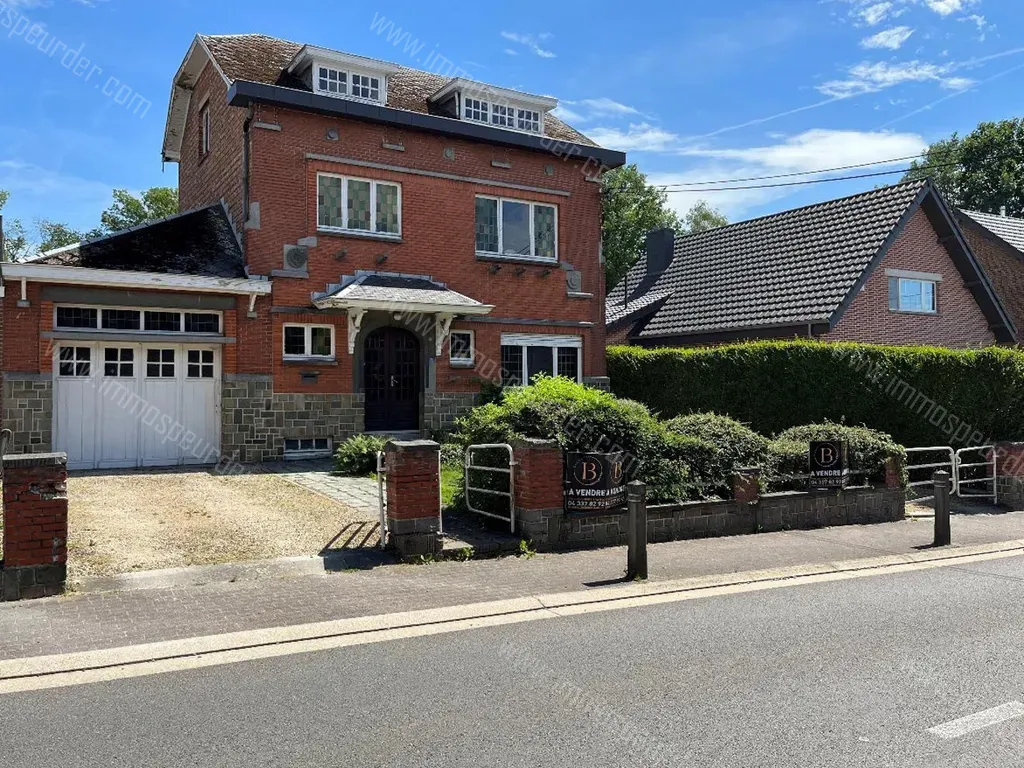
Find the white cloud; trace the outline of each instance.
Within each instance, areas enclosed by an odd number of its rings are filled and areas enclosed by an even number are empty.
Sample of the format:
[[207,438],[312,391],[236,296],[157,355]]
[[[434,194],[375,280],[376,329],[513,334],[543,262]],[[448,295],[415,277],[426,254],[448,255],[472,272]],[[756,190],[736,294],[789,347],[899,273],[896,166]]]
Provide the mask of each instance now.
[[596,115],[636,115],[640,114],[638,110],[630,106],[615,101],[606,97],[591,99],[583,99],[577,102],[573,102],[585,107],[592,113]]
[[884,30],[862,40],[860,44],[862,48],[872,49],[883,48],[891,50],[897,50],[913,35],[914,29],[907,26],[899,26]]
[[860,8],[854,11],[854,15],[866,24],[872,26],[876,25],[887,19],[893,11],[893,2],[878,2],[865,7]]
[[500,35],[507,40],[517,43],[525,47],[541,58],[555,58],[557,54],[540,46],[538,41],[548,40],[552,35],[549,33],[542,33],[536,37],[532,35],[506,31],[501,31]]
[[863,62],[849,69],[847,79],[829,81],[817,87],[818,92],[836,98],[846,98],[879,91],[907,83],[935,81],[946,86],[948,80],[945,76],[956,67],[952,64],[940,65],[915,60],[899,63],[877,62],[873,63]]
[[678,135],[647,123],[630,124],[627,130],[611,127],[599,127],[588,130],[588,136],[598,144],[605,147],[622,151],[657,152],[663,152],[673,148],[679,141]]
[[585,121],[586,117],[566,106],[564,101],[551,111],[554,116],[563,121],[571,123],[581,123]]
[[517,56],[518,54],[519,53],[515,50],[510,48],[505,48],[504,51],[507,55],[513,56]]
[[[647,173],[649,182],[654,185],[689,184],[719,179],[742,178],[791,173],[806,173],[826,168],[871,163],[918,155],[928,147],[927,142],[919,135],[912,133],[815,129],[782,140],[775,144],[742,148],[713,149],[689,148],[680,151],[684,156],[703,161],[695,167],[679,172],[656,171]],[[699,200],[706,200],[734,221],[749,215],[750,209],[792,195],[795,188],[773,187],[754,189],[732,189],[724,192],[703,190],[699,187],[688,187],[668,195],[670,205],[681,215]],[[865,168],[865,172],[905,166],[904,161]],[[818,186],[822,199],[832,196],[828,184]],[[766,180],[738,186],[761,186],[772,182]],[[793,181],[826,177],[822,175],[810,175]],[[888,177],[879,177],[878,183],[885,183]],[[731,185],[713,184],[716,189]]]
[[933,11],[944,17],[964,10],[977,4],[981,0],[924,0],[926,6]]
[[960,77],[953,77],[942,80],[942,86],[948,90],[961,91],[975,85],[976,81],[970,78]]

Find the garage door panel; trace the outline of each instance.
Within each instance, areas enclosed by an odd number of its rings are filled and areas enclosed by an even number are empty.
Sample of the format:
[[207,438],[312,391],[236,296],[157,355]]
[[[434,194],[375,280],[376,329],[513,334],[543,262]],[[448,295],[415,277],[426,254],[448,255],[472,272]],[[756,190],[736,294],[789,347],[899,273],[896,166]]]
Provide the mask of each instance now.
[[204,464],[218,461],[219,455],[219,355],[216,350],[201,348],[186,348],[184,352],[185,358],[185,377],[182,388],[181,420],[186,432],[182,442],[183,462],[187,464]]
[[139,451],[139,434],[138,423],[140,404],[138,374],[139,347],[131,345],[99,346],[100,357],[97,363],[99,382],[96,401],[97,427],[97,448],[96,465],[100,468],[120,468],[137,466]]

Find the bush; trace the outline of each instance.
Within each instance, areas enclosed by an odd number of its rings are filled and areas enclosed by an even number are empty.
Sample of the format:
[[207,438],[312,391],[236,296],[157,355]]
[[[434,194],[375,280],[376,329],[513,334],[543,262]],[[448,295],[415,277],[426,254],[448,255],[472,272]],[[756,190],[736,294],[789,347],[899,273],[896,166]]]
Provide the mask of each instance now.
[[348,439],[337,447],[334,458],[336,472],[347,475],[367,475],[376,471],[377,465],[377,453],[382,451],[387,441],[384,437],[361,434]]
[[700,349],[644,349],[618,346],[608,350],[608,368],[614,394],[639,401],[666,418],[692,413],[711,412],[730,415],[763,435],[775,434],[801,424],[826,421],[867,426],[884,431],[904,445],[979,445],[995,439],[1024,439],[1024,353],[1014,349],[952,350],[930,347],[890,347],[870,345],[801,341],[747,343]]
[[729,417],[713,413],[702,413],[676,417],[666,423],[667,428],[676,434],[698,439],[713,448],[713,455],[705,470],[705,476],[712,485],[713,492],[722,497],[728,497],[731,493],[731,477],[734,470],[743,467],[764,466],[769,450],[769,440],[738,421]]
[[[852,479],[857,484],[865,482],[883,482],[885,478],[885,467],[888,457],[900,457],[905,463],[906,453],[889,435],[879,431],[862,427],[855,427],[829,422],[794,427],[779,434],[771,444],[766,469],[769,487],[786,488],[793,486],[788,476],[808,474],[809,470],[808,462],[809,442],[821,440],[845,440],[848,444],[850,470],[856,473]],[[796,487],[806,487],[805,483],[798,481]]]
[[698,439],[673,434],[641,404],[616,398],[611,394],[583,386],[567,379],[541,377],[531,387],[506,389],[498,402],[477,407],[457,422],[454,437],[461,445],[508,442],[521,437],[553,439],[566,451],[623,452],[634,458],[627,467],[631,476],[648,484],[648,497],[653,500],[696,499],[718,484],[707,477],[715,455],[714,447]]

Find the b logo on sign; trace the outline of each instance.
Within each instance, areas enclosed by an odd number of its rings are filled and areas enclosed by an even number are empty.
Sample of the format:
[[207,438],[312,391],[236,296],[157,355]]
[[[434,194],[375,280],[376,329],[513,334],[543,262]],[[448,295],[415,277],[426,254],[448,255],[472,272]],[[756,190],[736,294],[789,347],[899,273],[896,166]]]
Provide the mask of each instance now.
[[602,478],[602,468],[600,463],[591,458],[585,458],[576,462],[574,469],[574,477],[581,485],[590,486],[597,484]]
[[824,468],[833,466],[839,460],[839,454],[835,447],[830,445],[819,445],[818,450],[817,461],[820,467]]

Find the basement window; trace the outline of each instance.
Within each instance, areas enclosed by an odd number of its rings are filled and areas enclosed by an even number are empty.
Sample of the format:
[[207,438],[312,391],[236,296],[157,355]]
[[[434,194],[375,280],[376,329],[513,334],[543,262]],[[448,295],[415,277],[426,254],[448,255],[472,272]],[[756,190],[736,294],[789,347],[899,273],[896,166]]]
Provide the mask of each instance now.
[[285,439],[284,456],[285,460],[295,460],[330,456],[332,452],[332,442],[330,438],[291,438]]

